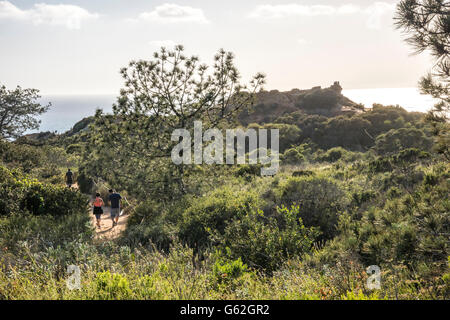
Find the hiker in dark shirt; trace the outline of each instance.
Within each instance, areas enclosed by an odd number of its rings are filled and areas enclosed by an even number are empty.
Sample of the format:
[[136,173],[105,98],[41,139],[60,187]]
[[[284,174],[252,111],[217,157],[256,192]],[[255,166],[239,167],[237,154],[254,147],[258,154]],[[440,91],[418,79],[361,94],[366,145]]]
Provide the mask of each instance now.
[[111,189],[110,191],[109,189],[110,196],[109,194],[109,199],[111,206],[111,218],[113,222],[113,227],[117,225],[119,219],[120,213],[120,201],[122,198],[120,194]]
[[73,172],[72,174],[71,169],[68,169],[67,173],[66,174],[66,183],[68,188],[71,188],[71,186],[73,183]]

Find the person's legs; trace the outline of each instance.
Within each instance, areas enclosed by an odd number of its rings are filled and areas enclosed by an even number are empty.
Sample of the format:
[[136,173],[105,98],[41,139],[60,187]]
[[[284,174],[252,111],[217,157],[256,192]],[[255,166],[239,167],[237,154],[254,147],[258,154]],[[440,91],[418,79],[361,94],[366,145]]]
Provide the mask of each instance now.
[[100,228],[100,226],[101,214],[96,214],[97,227]]
[[119,208],[111,208],[111,217],[113,224],[113,228],[117,223],[119,217],[120,211],[120,209]]

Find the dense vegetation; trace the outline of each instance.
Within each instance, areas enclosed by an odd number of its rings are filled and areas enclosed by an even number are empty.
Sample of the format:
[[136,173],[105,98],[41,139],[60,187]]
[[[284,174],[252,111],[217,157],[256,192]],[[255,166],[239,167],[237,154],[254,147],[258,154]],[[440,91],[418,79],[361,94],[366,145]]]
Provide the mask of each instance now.
[[[0,192],[1,297],[6,299],[27,298],[91,298],[95,299],[134,298],[153,299],[180,298],[375,299],[441,299],[450,297],[448,266],[450,221],[449,184],[449,165],[434,151],[431,132],[422,114],[409,113],[398,107],[378,107],[348,116],[329,117],[294,114],[282,115],[272,123],[252,124],[248,126],[280,127],[281,170],[275,177],[260,177],[259,166],[202,166],[193,168],[186,178],[187,194],[156,198],[160,191],[150,187],[141,193],[128,192],[133,207],[126,231],[117,242],[95,242],[87,210],[87,195],[62,187],[65,166],[85,168],[95,165],[97,159],[84,156],[96,130],[83,130],[73,135],[62,135],[38,142],[27,139],[1,143]],[[116,185],[81,170],[77,179],[90,192]],[[66,269],[69,264],[80,265],[82,270],[82,289],[70,291],[66,286]],[[368,275],[365,269],[370,265],[381,266],[381,290],[369,290],[366,285]],[[346,124],[346,130],[334,131],[333,140],[326,138],[333,128],[339,128]],[[307,132],[311,120],[315,128],[312,134]],[[357,126],[363,120],[364,127]]]
[[[173,52],[163,49],[150,61],[134,61],[121,71],[125,84],[112,114],[98,113],[81,121],[65,134],[43,133],[11,140],[28,127],[38,125],[27,116],[15,118],[14,125],[0,126],[0,250],[0,299],[450,299],[450,166],[448,160],[448,50],[448,5],[438,0],[406,0],[399,3],[397,25],[413,35],[409,40],[420,51],[432,47],[439,72],[422,79],[422,90],[441,100],[429,115],[408,112],[400,107],[376,105],[367,109],[344,97],[337,82],[330,87],[284,92],[259,90],[265,77],[258,73],[248,86],[240,85],[232,54],[222,50],[216,55],[212,73],[194,57],[185,58],[179,45]],[[175,165],[170,158],[170,149],[178,142],[170,139],[171,131],[181,128],[192,130],[195,119],[202,120],[206,128],[222,130],[231,127],[268,129],[277,128],[280,133],[280,168],[276,176],[261,176],[261,165]],[[89,216],[88,199],[96,191],[105,198],[109,188],[115,188],[127,197],[126,210],[130,215],[126,229],[115,242],[97,239]],[[37,91],[18,88],[13,92],[1,87],[0,98],[7,112],[14,97],[36,98]],[[68,265],[80,266],[81,289],[71,290],[66,284]],[[369,266],[378,266],[381,271],[380,288],[368,287]],[[74,168],[79,189],[69,189],[63,186],[66,167]],[[29,115],[47,109],[29,101]]]

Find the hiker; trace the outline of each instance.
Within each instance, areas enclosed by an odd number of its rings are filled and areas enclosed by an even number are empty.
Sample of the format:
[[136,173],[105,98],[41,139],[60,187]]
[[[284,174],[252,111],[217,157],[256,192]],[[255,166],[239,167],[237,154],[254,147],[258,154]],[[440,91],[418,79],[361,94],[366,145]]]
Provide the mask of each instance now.
[[94,205],[93,214],[95,215],[97,223],[97,227],[100,228],[100,222],[102,213],[103,215],[103,211],[102,207],[104,204],[104,202],[99,193],[96,193],[96,197],[92,204]]
[[66,174],[66,183],[68,188],[71,188],[71,186],[73,183],[73,173],[72,173],[70,168],[69,168]]
[[120,194],[111,189],[110,191],[109,189],[110,196],[109,194],[109,199],[111,206],[111,218],[113,223],[112,227],[116,226],[118,222],[120,214],[120,201],[122,198]]

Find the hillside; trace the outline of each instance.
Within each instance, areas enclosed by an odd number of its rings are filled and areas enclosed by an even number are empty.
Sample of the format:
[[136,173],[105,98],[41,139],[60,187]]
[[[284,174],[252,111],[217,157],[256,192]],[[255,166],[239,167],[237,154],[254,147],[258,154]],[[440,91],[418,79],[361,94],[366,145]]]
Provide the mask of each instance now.
[[291,113],[300,111],[306,114],[314,114],[332,117],[344,114],[354,114],[362,111],[363,107],[352,101],[342,94],[342,88],[338,82],[327,88],[315,87],[306,90],[292,89],[291,91],[281,92],[277,90],[263,91],[257,93],[255,106],[250,110],[243,111],[239,116],[240,122],[245,125],[252,123],[268,123],[272,122],[281,116]]
[[[342,88],[338,82],[336,82],[328,88],[323,88],[319,86],[308,89],[293,89],[289,91],[283,92],[277,90],[265,91],[261,91],[256,94],[256,99],[254,105],[250,109],[242,111],[238,116],[239,121],[242,125],[246,126],[251,123],[265,124],[273,122],[279,118],[294,113],[304,113],[305,117],[309,115],[319,115],[329,118],[341,115],[353,115],[363,112],[364,107],[354,102],[342,94]],[[62,134],[63,137],[71,137],[86,131],[89,124],[94,123],[94,116],[90,116],[82,119],[73,125],[73,128]],[[57,134],[50,132],[31,133],[23,136],[32,143],[39,143],[52,141],[56,138]]]
[[[152,147],[160,136],[147,132],[155,122],[145,117],[99,114],[76,123],[71,130],[61,135],[43,133],[12,141],[0,141],[0,249],[0,299],[369,299],[448,299],[450,292],[448,265],[449,249],[449,164],[433,147],[432,129],[424,120],[424,114],[408,112],[401,107],[376,105],[366,111],[342,95],[338,83],[325,89],[260,92],[251,112],[240,116],[241,121],[250,123],[247,128],[279,128],[280,149],[279,170],[275,177],[263,177],[260,165],[184,165],[182,177],[170,157],[154,157],[158,150]],[[99,229],[94,228],[92,210],[87,201],[97,192],[106,200],[112,187],[128,200],[122,204],[125,212],[116,228],[112,229],[107,206]],[[82,290],[69,290],[66,285],[67,265],[79,265],[83,275]],[[367,287],[367,267],[377,265],[382,273],[382,284],[377,290]],[[79,190],[64,187],[64,173],[72,167]],[[37,280],[34,274],[44,274]]]

